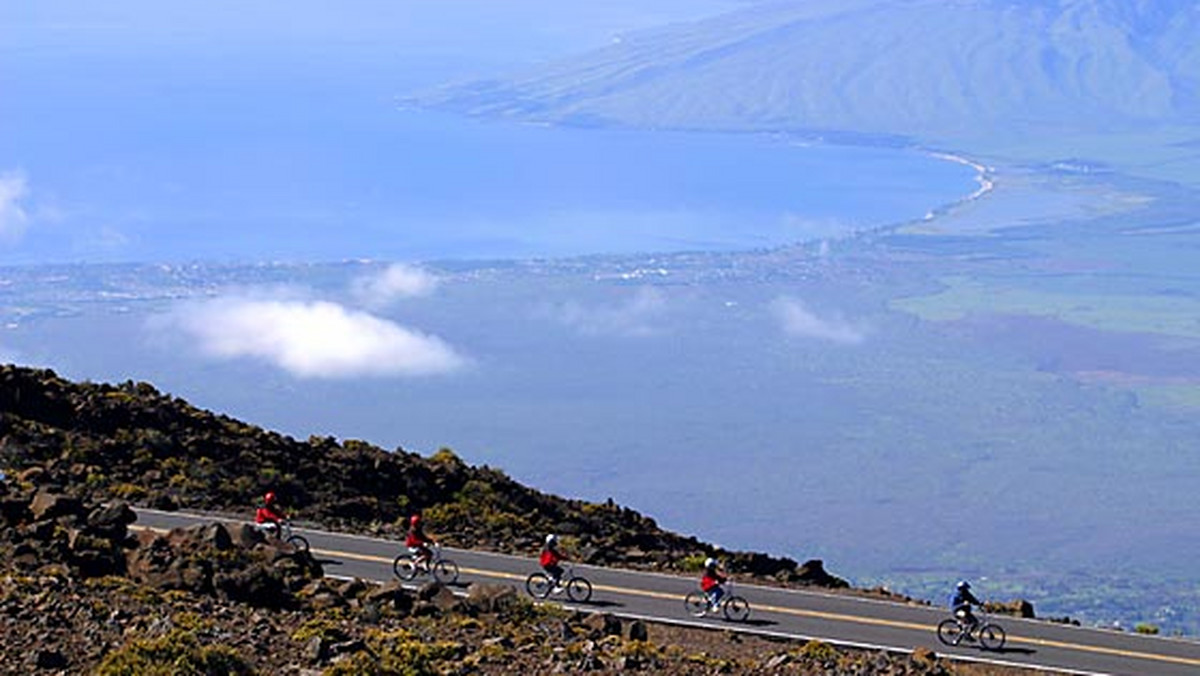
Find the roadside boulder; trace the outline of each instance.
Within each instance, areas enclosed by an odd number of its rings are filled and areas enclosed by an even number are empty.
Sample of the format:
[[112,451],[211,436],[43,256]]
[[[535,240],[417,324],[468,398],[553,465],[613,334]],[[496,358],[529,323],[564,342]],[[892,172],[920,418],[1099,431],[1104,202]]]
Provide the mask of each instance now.
[[849,588],[849,583],[845,580],[832,575],[826,571],[822,559],[811,559],[797,567],[793,576],[793,580],[802,583],[831,588]]
[[1018,599],[1006,603],[998,602],[987,602],[984,607],[988,612],[1009,615],[1022,618],[1033,619],[1035,615],[1033,604],[1026,600]]
[[628,632],[628,636],[631,641],[639,641],[644,642],[649,640],[649,634],[646,624],[640,620],[635,620],[630,623]]
[[589,616],[581,623],[590,630],[591,637],[596,640],[609,636],[621,636],[623,632],[621,620],[609,613],[597,613]]
[[515,588],[510,585],[492,584],[475,582],[469,586],[465,604],[475,612],[486,613],[501,612],[516,602],[518,597]]
[[77,498],[44,490],[38,490],[29,506],[29,510],[32,514],[35,520],[44,520],[67,516],[75,516],[80,514],[82,510],[82,502]]
[[116,502],[111,504],[97,507],[89,512],[86,522],[89,533],[96,536],[116,541],[125,539],[128,533],[128,526],[136,521],[136,515],[126,502]]

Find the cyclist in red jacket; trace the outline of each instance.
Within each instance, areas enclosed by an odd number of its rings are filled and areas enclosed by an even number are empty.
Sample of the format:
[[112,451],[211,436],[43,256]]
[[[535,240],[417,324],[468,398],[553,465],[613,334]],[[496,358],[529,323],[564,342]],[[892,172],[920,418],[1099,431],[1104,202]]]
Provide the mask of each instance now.
[[539,558],[539,563],[551,580],[555,589],[561,588],[561,579],[564,573],[564,568],[560,565],[563,560],[570,560],[566,556],[557,549],[558,541],[557,535],[553,534],[548,534],[545,539],[545,543]]
[[279,506],[276,494],[272,491],[268,491],[264,496],[262,505],[256,509],[255,521],[260,527],[278,537],[283,523],[287,520],[286,512]]
[[419,513],[411,516],[405,542],[406,546],[415,555],[414,566],[428,570],[433,554],[431,547],[437,544],[434,540],[425,533],[422,519]]
[[704,564],[704,571],[700,583],[701,588],[708,598],[710,609],[717,609],[724,594],[723,585],[728,578],[721,573],[719,563],[715,558],[709,557]]

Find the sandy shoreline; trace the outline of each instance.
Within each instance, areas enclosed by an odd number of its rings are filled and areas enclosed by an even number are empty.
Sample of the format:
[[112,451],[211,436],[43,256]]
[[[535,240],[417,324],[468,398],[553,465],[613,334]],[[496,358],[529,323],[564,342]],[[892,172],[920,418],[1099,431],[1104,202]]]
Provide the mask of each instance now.
[[967,166],[976,171],[976,181],[980,187],[969,195],[953,203],[958,204],[971,202],[981,198],[993,190],[995,185],[992,177],[993,169],[981,163],[961,155],[937,151],[927,151],[926,155],[933,158]]

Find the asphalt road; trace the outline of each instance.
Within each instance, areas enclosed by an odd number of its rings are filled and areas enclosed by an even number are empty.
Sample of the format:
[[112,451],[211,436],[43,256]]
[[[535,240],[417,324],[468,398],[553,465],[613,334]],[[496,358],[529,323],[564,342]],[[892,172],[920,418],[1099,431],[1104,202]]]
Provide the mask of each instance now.
[[[953,649],[939,644],[934,627],[948,615],[943,609],[894,603],[837,594],[736,584],[734,591],[748,600],[752,609],[748,622],[732,623],[717,617],[695,618],[685,613],[682,598],[697,585],[693,578],[579,565],[574,570],[592,583],[594,590],[591,602],[574,607],[628,617],[802,639],[819,639],[842,645],[903,651],[925,646],[947,657],[1089,674],[1192,676],[1200,675],[1200,642],[1069,626],[1005,617],[992,618],[1006,629],[1008,640],[1002,651],[985,651],[970,643]],[[404,549],[400,542],[306,529],[296,529],[310,541],[313,554],[324,563],[326,574],[382,581],[392,579],[392,559]],[[459,564],[461,575],[458,585],[464,589],[472,581],[512,584],[523,590],[526,576],[537,569],[536,559],[448,548],[443,555]],[[212,522],[212,516],[139,510],[137,526],[164,529]]]

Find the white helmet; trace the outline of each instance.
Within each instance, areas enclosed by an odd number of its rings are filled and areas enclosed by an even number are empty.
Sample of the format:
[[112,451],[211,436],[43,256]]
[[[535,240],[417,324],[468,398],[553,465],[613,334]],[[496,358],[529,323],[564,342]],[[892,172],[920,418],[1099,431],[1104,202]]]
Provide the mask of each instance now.
[[705,560],[704,565],[707,568],[714,568],[719,564],[715,558],[710,557]]
[[970,588],[970,583],[965,580],[961,580],[956,585],[958,589],[965,590]]
[[557,543],[558,539],[557,535],[552,533],[553,534],[548,534],[545,538],[546,545],[553,545]]

